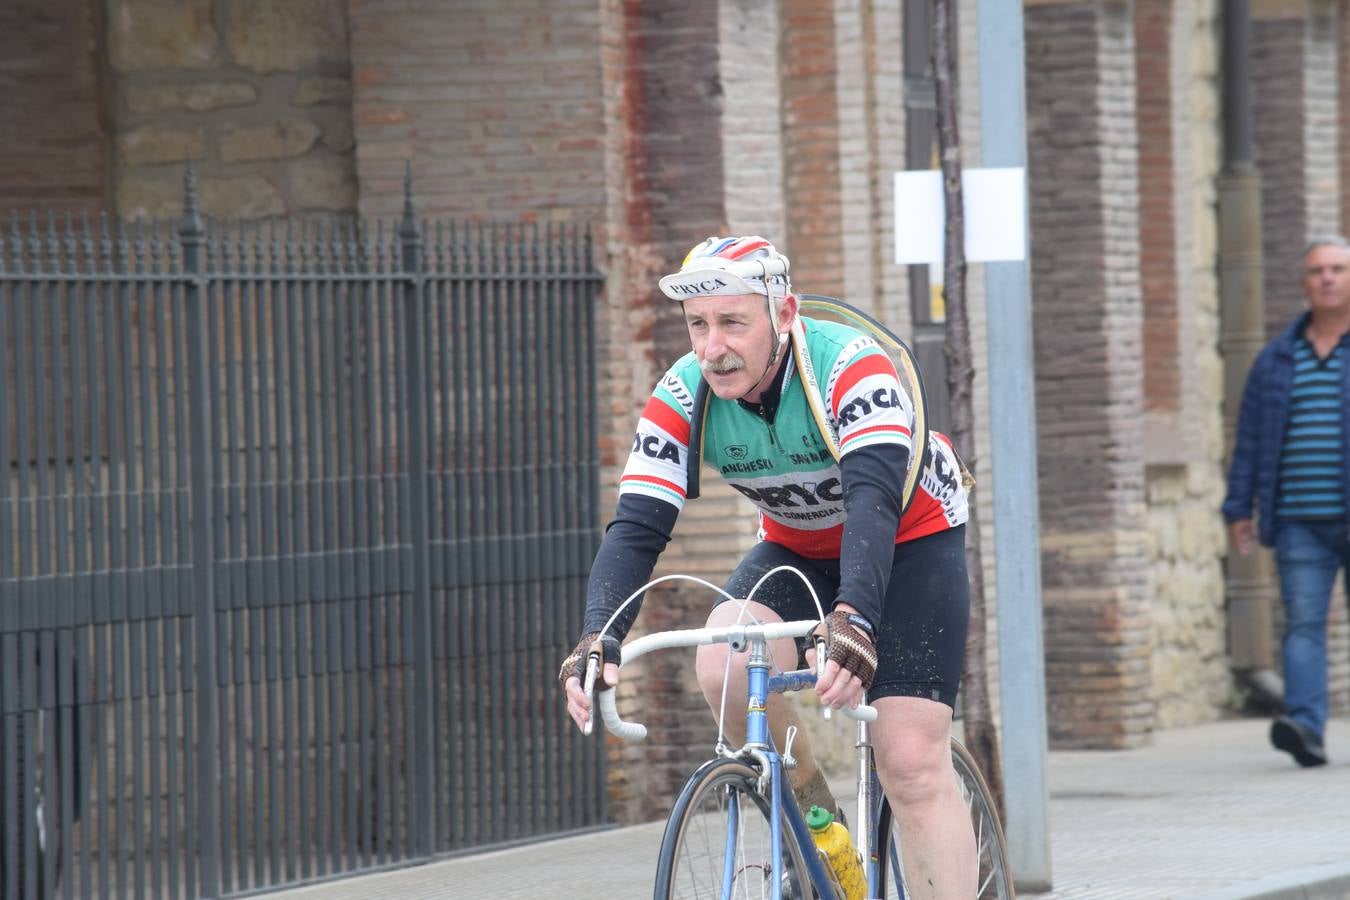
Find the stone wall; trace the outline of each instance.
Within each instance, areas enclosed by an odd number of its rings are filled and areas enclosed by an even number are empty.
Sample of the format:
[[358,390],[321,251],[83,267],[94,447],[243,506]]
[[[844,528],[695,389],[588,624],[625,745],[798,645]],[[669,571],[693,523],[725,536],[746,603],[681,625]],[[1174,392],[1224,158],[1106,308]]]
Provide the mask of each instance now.
[[132,217],[177,215],[182,209],[182,171],[189,159],[196,170],[205,214],[250,219],[317,212],[353,212],[356,204],[346,0],[299,0],[282,4],[261,0],[112,0],[107,8],[108,86],[114,142],[116,210]]
[[[1212,0],[1190,0],[1172,5],[1165,32],[1154,37],[1170,43],[1168,168],[1163,174],[1175,188],[1173,289],[1176,297],[1174,331],[1162,345],[1150,345],[1146,329],[1146,369],[1167,364],[1180,377],[1167,394],[1145,394],[1155,413],[1173,409],[1167,428],[1150,427],[1148,482],[1150,585],[1153,617],[1152,691],[1159,728],[1217,719],[1230,703],[1234,686],[1228,666],[1221,562],[1227,539],[1217,510],[1223,491],[1221,407],[1210,399],[1222,396],[1222,369],[1218,353],[1218,287],[1213,265],[1217,254],[1215,181],[1219,163],[1216,3]],[[1141,242],[1147,242],[1153,222],[1141,228]],[[1141,147],[1151,134],[1143,127],[1141,108]]]
[[108,175],[104,97],[100,87],[102,21],[96,5],[78,0],[18,0],[0,4],[0,102],[0,211],[100,212],[107,209]]

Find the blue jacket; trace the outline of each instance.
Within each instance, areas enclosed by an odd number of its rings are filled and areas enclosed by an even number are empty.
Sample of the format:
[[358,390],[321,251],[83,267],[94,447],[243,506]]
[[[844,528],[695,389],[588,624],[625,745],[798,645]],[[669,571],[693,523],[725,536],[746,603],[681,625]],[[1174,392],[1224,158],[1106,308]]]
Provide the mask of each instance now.
[[[1245,385],[1239,413],[1226,497],[1221,508],[1226,522],[1251,518],[1254,499],[1258,514],[1258,536],[1262,544],[1273,547],[1275,530],[1274,509],[1280,456],[1288,418],[1290,389],[1293,377],[1295,344],[1310,316],[1307,312],[1263,348],[1253,364]],[[1350,447],[1350,359],[1342,367],[1341,414],[1343,449],[1341,464],[1343,489],[1346,493],[1346,507],[1350,510],[1350,453],[1343,452]]]

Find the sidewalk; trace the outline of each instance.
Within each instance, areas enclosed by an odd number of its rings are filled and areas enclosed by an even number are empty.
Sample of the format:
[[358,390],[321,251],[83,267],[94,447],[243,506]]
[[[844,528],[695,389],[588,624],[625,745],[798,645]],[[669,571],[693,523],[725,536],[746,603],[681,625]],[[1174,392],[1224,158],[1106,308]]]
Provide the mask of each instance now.
[[[1326,737],[1332,764],[1306,771],[1267,744],[1267,720],[1242,719],[1156,733],[1153,745],[1139,750],[1111,752],[1079,751],[1051,752],[1049,761],[1052,892],[1019,895],[1026,900],[1310,900],[1350,897],[1350,720],[1333,721]],[[361,900],[384,897],[417,900],[448,898],[647,898],[663,823],[650,823],[265,895],[270,900]]]

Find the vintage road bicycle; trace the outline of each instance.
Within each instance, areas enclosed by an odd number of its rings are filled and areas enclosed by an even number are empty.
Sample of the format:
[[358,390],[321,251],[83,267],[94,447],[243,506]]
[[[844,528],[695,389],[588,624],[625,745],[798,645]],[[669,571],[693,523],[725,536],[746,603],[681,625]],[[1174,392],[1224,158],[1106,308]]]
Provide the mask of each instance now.
[[[742,653],[749,678],[744,746],[731,748],[722,737],[726,702],[725,682],[715,754],[689,777],[669,814],[660,849],[653,896],[658,900],[765,898],[769,900],[849,900],[822,852],[818,851],[786,779],[786,770],[794,765],[790,747],[795,736],[791,729],[781,750],[774,746],[765,709],[768,695],[813,688],[818,673],[812,670],[774,671],[769,640],[806,637],[818,620],[786,622],[748,622],[731,626],[664,631],[634,639],[622,647],[621,666],[655,650],[725,643],[729,646],[727,670]],[[877,716],[871,706],[839,711],[857,721],[857,820],[847,825],[866,869],[868,898],[906,898],[898,824],[879,784],[867,724]],[[953,773],[970,814],[977,842],[977,899],[1014,900],[1015,894],[1004,836],[988,786],[968,750],[952,738]],[[595,700],[607,729],[624,739],[642,740],[647,728],[620,718],[613,688],[601,691]],[[584,689],[592,696],[600,661],[598,647],[589,654]],[[661,581],[682,577],[729,596],[703,579],[673,575],[657,579],[634,594],[634,598]],[[824,667],[824,641],[817,638],[816,659]],[[777,572],[797,570],[782,566],[767,573],[758,584]]]

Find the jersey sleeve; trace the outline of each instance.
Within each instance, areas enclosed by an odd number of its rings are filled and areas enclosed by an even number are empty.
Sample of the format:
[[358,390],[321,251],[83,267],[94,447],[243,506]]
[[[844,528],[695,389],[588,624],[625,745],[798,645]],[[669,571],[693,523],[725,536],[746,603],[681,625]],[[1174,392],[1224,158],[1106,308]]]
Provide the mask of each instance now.
[[900,445],[911,455],[914,408],[911,400],[901,385],[894,366],[889,358],[869,337],[859,337],[842,348],[826,382],[826,403],[837,432],[841,456],[865,447],[886,444]]
[[686,500],[690,426],[693,409],[693,397],[678,376],[672,370],[664,376],[649,399],[639,421],[629,457],[620,482],[620,497],[635,495],[663,501],[680,510]]
[[[655,388],[641,415],[620,484],[618,505],[593,563],[589,577],[583,634],[600,630],[620,605],[649,579],[659,556],[670,538],[677,517],[686,498],[690,426],[694,399],[672,368]],[[640,596],[615,619],[610,633],[622,640],[635,618],[642,600]]]

